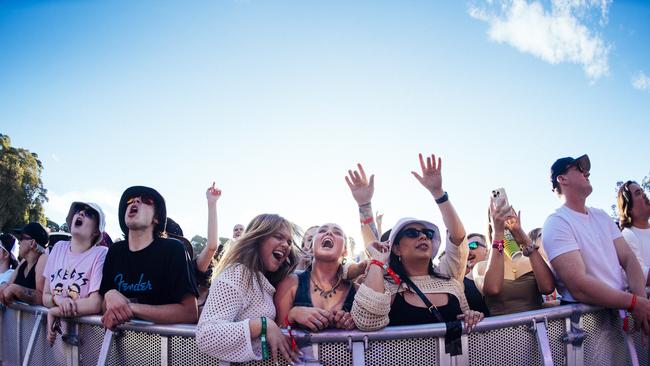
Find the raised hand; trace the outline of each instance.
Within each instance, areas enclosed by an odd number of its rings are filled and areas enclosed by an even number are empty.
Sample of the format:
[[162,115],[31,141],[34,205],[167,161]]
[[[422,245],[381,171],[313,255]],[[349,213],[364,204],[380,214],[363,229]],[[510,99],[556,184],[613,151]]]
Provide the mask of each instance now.
[[358,171],[348,170],[348,176],[344,177],[356,202],[361,206],[370,203],[374,192],[374,174],[370,176],[369,180],[367,179],[366,174],[361,164],[357,164]]
[[221,196],[222,192],[220,189],[215,187],[215,182],[213,182],[211,187],[209,187],[206,191],[206,197],[208,201],[209,205],[211,203],[215,203]]
[[439,156],[436,164],[436,157],[433,153],[430,157],[426,157],[426,165],[423,156],[420,152],[419,156],[419,160],[421,168],[421,175],[414,171],[411,172],[416,179],[436,198],[438,198],[444,194],[442,187],[442,177],[441,173],[442,167],[442,162]]
[[506,220],[513,220],[513,211],[511,206],[505,204],[505,201],[500,201],[497,204],[495,200],[491,200],[489,212],[490,212],[491,223],[493,227],[494,232],[503,232],[506,227]]
[[390,246],[388,242],[383,242],[373,241],[366,247],[366,251],[369,258],[377,260],[383,263],[387,263],[390,255]]

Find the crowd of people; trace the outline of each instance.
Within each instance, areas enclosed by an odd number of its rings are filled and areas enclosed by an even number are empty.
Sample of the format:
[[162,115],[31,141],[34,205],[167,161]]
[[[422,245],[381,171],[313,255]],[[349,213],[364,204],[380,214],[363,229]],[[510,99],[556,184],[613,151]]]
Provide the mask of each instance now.
[[[235,225],[232,240],[220,246],[217,227],[217,203],[222,193],[214,184],[205,191],[208,211],[207,244],[200,253],[194,253],[179,224],[168,217],[164,197],[153,188],[138,186],[127,188],[120,198],[118,220],[125,238],[109,245],[104,231],[106,219],[100,206],[91,202],[72,202],[66,219],[70,237],[55,240],[41,224],[34,222],[0,236],[0,304],[20,301],[48,307],[48,338],[52,343],[62,332],[60,318],[100,314],[103,325],[111,330],[135,318],[162,324],[197,323],[196,340],[199,350],[229,363],[271,358],[292,363],[301,356],[291,332],[294,327],[313,332],[329,329],[373,331],[394,325],[446,323],[448,331],[471,332],[484,317],[538,309],[543,307],[580,302],[626,311],[638,330],[650,335],[650,306],[645,287],[650,284],[650,201],[640,184],[627,180],[618,190],[618,224],[602,210],[585,206],[592,189],[589,179],[591,164],[588,156],[560,158],[551,165],[550,187],[564,202],[541,227],[525,232],[520,211],[515,211],[507,200],[491,199],[486,234],[468,233],[452,203],[454,197],[443,188],[442,161],[440,157],[419,155],[420,171],[411,172],[441,213],[445,231],[427,219],[404,217],[384,233],[381,229],[381,214],[373,214],[374,175],[368,176],[360,164],[344,178],[359,209],[360,225],[367,260],[350,261],[348,237],[340,225],[326,222],[308,228],[303,234],[293,222],[273,213],[255,216],[247,226]],[[445,250],[435,259],[442,244]]]

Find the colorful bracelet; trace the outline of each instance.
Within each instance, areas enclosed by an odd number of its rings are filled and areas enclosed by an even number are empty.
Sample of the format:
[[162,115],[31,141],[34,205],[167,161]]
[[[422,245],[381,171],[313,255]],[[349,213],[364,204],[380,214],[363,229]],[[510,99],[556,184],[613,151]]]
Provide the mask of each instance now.
[[367,225],[374,221],[373,217],[369,217],[361,221],[362,226],[363,225]]
[[494,240],[492,244],[492,248],[497,249],[499,253],[503,253],[505,241],[503,240]]
[[377,265],[385,270],[391,277],[398,286],[401,282],[401,281],[399,277],[387,264],[383,263],[382,262],[375,259],[372,259],[370,263],[371,265],[373,264]]
[[291,342],[292,350],[295,352],[297,352],[297,343],[295,338],[292,332],[292,327],[290,323],[287,315],[285,318],[285,322],[286,328],[289,334]]
[[637,295],[635,294],[631,294],[633,295],[632,300],[630,305],[627,309],[627,311],[631,313],[634,309],[637,301]]
[[265,360],[269,359],[269,353],[266,334],[267,332],[267,320],[265,316],[261,317],[261,340],[262,356],[263,360]]

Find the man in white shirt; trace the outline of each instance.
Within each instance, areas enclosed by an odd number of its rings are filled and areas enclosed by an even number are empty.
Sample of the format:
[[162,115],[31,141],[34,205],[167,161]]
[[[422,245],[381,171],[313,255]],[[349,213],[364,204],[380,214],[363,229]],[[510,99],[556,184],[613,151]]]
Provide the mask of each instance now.
[[[645,287],[645,280],[638,261],[613,221],[603,210],[587,207],[584,203],[593,190],[588,178],[591,165],[586,154],[576,159],[569,157],[559,159],[551,166],[551,181],[554,191],[564,200],[564,204],[548,217],[544,225],[542,237],[544,248],[552,265],[563,302],[580,302],[618,309],[628,309],[633,315],[635,322],[646,334],[650,334],[650,301],[646,298]],[[629,286],[632,293],[624,291]],[[621,267],[625,273],[626,277],[622,274]]]
[[619,224],[622,229],[622,234],[625,239],[635,254],[640,263],[646,281],[646,285],[650,285],[650,202],[646,193],[640,185],[633,181],[627,181],[619,189],[617,202],[619,218]]

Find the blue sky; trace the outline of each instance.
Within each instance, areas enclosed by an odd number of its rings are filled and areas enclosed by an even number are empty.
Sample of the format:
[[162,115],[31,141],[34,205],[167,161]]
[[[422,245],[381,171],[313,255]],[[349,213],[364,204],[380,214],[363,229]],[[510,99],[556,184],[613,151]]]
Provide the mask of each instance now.
[[418,216],[442,224],[435,205],[409,172],[418,168],[417,153],[436,153],[444,157],[444,185],[469,231],[484,231],[487,199],[490,189],[504,185],[513,204],[522,210],[525,228],[541,226],[547,214],[561,204],[550,190],[549,167],[557,157],[590,154],[594,192],[587,203],[610,211],[616,180],[641,179],[650,171],[648,133],[650,110],[650,3],[639,1],[452,1],[221,1],[198,2],[56,1],[40,2],[10,1],[0,3],[0,132],[11,136],[13,144],[38,153],[45,166],[43,177],[50,199],[45,214],[60,223],[72,199],[96,200],[108,213],[108,232],[117,236],[117,201],[124,188],[137,184],[153,186],[167,198],[169,215],[180,223],[188,237],[206,233],[205,189],[215,180],[224,192],[219,204],[220,236],[230,236],[232,226],[263,212],[277,212],[304,227],[326,222],[338,222],[350,236],[359,237],[357,211],[343,178],[347,169],[359,162],[376,175],[375,208],[384,212],[387,228],[402,216]]

